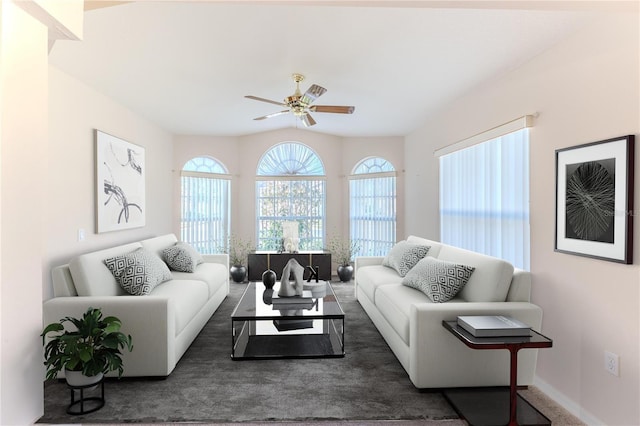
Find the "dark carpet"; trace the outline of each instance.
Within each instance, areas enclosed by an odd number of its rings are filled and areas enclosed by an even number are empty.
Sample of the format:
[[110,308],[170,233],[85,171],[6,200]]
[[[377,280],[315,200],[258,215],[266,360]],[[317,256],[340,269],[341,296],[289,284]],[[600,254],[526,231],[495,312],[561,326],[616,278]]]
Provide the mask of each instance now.
[[353,284],[332,283],[345,313],[345,358],[233,361],[230,357],[230,315],[246,286],[242,284],[232,284],[230,294],[212,317],[167,379],[126,378],[105,380],[105,406],[94,413],[83,415],[67,415],[66,409],[70,401],[70,394],[63,380],[45,381],[45,412],[39,423],[176,423],[181,422],[204,423],[257,422],[273,421],[296,422],[314,421],[437,420],[458,419],[457,415],[439,392],[421,392],[413,386],[404,370],[353,295]]

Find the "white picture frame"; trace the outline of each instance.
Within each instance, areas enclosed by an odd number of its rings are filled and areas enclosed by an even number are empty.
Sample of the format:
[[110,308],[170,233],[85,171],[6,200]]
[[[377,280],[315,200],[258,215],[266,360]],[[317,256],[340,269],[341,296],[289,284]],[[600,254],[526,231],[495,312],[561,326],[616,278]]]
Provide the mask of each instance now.
[[146,208],[145,201],[145,149],[142,147],[96,129],[95,134],[96,214],[96,233],[102,233],[146,226],[145,225]]

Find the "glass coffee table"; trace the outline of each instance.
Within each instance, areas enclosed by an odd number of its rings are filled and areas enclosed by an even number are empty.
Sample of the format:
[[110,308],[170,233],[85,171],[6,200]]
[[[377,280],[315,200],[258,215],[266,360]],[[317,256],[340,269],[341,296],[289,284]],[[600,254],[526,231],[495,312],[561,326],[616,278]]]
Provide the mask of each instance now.
[[329,281],[318,282],[305,283],[305,289],[302,297],[281,298],[277,296],[280,283],[277,281],[273,289],[268,289],[260,282],[250,282],[231,316],[232,336],[231,358],[235,360],[291,358],[344,357],[344,313]]

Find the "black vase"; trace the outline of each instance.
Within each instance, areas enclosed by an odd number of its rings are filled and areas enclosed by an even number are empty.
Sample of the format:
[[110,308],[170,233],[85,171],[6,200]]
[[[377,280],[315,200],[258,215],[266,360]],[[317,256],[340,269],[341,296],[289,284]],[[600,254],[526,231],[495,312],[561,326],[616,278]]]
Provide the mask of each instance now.
[[341,282],[347,282],[351,281],[353,275],[353,271],[354,269],[352,265],[340,265],[337,269],[337,273],[339,278]]
[[262,273],[262,281],[263,283],[267,289],[272,289],[275,284],[276,280],[276,276],[275,272],[269,269]]
[[243,283],[245,280],[247,272],[247,268],[245,266],[239,265],[234,265],[230,267],[230,273],[233,281],[237,283]]

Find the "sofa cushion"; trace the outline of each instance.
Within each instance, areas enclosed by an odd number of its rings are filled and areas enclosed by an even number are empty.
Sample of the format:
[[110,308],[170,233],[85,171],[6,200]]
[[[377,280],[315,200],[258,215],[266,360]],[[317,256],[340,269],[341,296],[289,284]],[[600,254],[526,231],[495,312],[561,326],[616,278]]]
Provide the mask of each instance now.
[[375,294],[376,290],[380,285],[391,284],[398,284],[401,282],[401,278],[395,270],[385,266],[379,265],[370,265],[358,268],[356,280],[358,287],[358,291],[363,291],[371,301],[375,304]]
[[430,247],[425,245],[410,243],[404,240],[395,244],[384,258],[382,264],[385,266],[392,268],[403,278],[411,268],[417,264],[419,260],[425,257]]
[[69,263],[69,267],[75,286],[78,296],[113,296],[126,294],[111,272],[103,262],[104,259],[133,251],[142,245],[136,242],[93,252],[81,255],[71,259]]
[[172,270],[184,272],[194,272],[198,264],[203,263],[203,259],[199,252],[188,243],[178,242],[173,245],[162,250],[162,255],[163,259]]
[[429,250],[428,255],[433,257],[438,258],[440,250],[443,244],[439,242],[412,235],[407,237],[406,241],[415,244],[430,246]]
[[193,319],[206,303],[208,299],[208,290],[205,282],[197,280],[175,280],[175,279],[163,283],[155,287],[149,295],[169,298],[174,306],[175,322],[175,334],[179,335],[189,323]]
[[464,287],[459,293],[459,297],[468,302],[505,302],[513,274],[515,268],[509,262],[493,257],[447,245],[443,245],[438,256],[439,259],[475,267],[475,270]]
[[173,278],[177,280],[199,280],[205,282],[208,288],[208,298],[212,297],[219,289],[227,284],[228,270],[225,265],[218,263],[212,263],[206,262],[198,265],[193,273],[176,271],[172,271]]
[[177,242],[178,242],[176,237],[173,233],[151,238],[140,241],[141,246],[150,251],[156,254],[162,259],[162,251],[166,248],[172,246]]
[[134,295],[147,295],[157,285],[172,278],[170,271],[166,264],[155,254],[143,248],[139,248],[132,252],[105,259],[104,263],[113,274],[116,280],[127,293]]
[[440,303],[447,302],[457,295],[460,290],[466,285],[475,268],[468,266],[445,261],[428,256],[423,259],[413,268],[409,272],[403,279],[402,284],[419,290],[428,296],[433,302]]
[[426,295],[421,292],[398,283],[379,286],[376,291],[376,306],[380,312],[399,336],[408,346],[410,341],[410,321],[411,305],[418,303],[433,303]]

